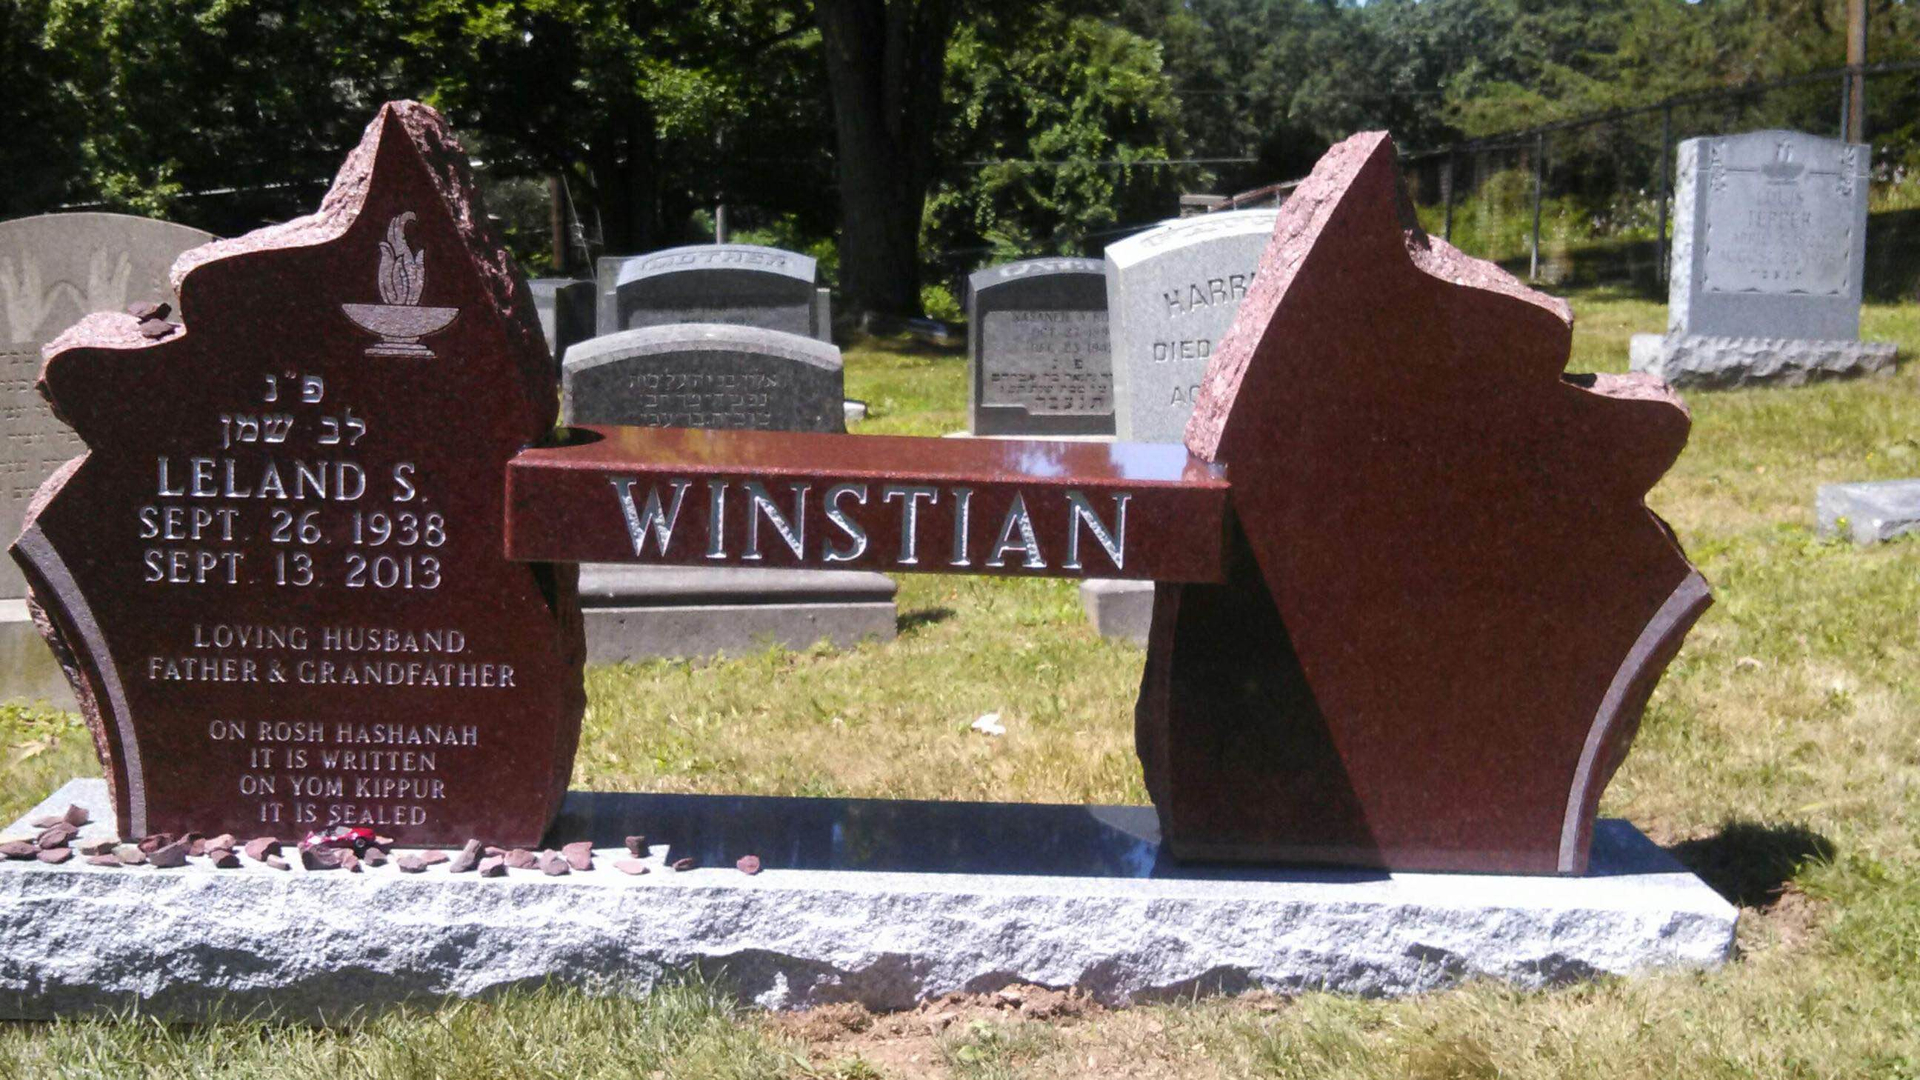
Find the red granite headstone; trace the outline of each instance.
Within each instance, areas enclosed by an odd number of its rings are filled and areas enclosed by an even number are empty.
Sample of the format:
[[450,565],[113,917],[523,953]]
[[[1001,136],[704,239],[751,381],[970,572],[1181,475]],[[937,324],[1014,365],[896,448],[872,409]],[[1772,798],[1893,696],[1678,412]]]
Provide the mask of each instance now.
[[184,326],[128,315],[91,315],[49,346],[40,388],[90,448],[43,486],[13,553],[25,570],[50,640],[69,668],[107,768],[123,835],[174,832],[294,835],[332,825],[367,825],[406,844],[537,843],[565,791],[583,707],[581,638],[571,571],[503,558],[505,462],[549,438],[557,397],[530,293],[477,204],[463,153],[436,112],[412,102],[382,108],[315,215],[188,252],[174,268]]
[[1642,376],[1565,376],[1572,324],[1567,306],[1423,233],[1411,217],[1386,135],[1369,133],[1335,147],[1286,203],[1250,294],[1212,361],[1185,439],[1192,453],[1228,467],[1236,524],[1226,585],[1160,584],[1137,719],[1139,749],[1168,844],[1179,857],[1316,861],[1416,869],[1581,873],[1585,869],[1597,799],[1631,742],[1649,692],[1709,598],[1704,583],[1642,498],[1685,446],[1689,415],[1661,383]]

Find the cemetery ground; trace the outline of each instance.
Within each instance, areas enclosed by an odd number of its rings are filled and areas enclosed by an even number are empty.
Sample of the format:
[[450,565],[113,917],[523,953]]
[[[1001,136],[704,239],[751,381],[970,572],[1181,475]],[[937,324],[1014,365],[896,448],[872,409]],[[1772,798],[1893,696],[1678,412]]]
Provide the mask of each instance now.
[[[1920,476],[1920,364],[1887,379],[1806,388],[1689,393],[1695,428],[1688,449],[1651,498],[1713,585],[1716,599],[1654,695],[1637,744],[1602,802],[1602,816],[1626,816],[1743,907],[1737,956],[1722,970],[1592,982],[1524,994],[1489,983],[1395,1001],[1253,993],[1111,1010],[1039,988],[932,1003],[908,1014],[872,1016],[852,1007],[775,1017],[730,1004],[721,987],[694,980],[632,1002],[548,989],[391,1013],[333,1030],[252,1018],[171,1028],[137,1017],[0,1025],[0,1076],[45,1074],[298,1076],[997,1077],[1421,1076],[1426,1077],[1920,1077],[1920,719],[1920,539],[1863,550],[1814,538],[1812,504],[1819,483]],[[1132,743],[1132,708],[1143,652],[1096,637],[1081,612],[1074,582],[902,577],[900,640],[844,651],[771,652],[713,663],[661,662],[595,669],[573,787],[820,796],[1145,803]],[[941,435],[966,425],[965,360],[901,342],[849,349],[846,392],[873,404],[860,432]],[[0,712],[0,815],[11,821],[68,776],[98,773],[83,725],[73,716],[14,708]],[[1629,334],[1663,329],[1664,307],[1608,293],[1577,294],[1574,370],[1624,370]],[[1920,356],[1920,306],[1868,306],[1862,337],[1897,342],[1904,357]],[[986,713],[1000,714],[1003,736],[970,729]]]

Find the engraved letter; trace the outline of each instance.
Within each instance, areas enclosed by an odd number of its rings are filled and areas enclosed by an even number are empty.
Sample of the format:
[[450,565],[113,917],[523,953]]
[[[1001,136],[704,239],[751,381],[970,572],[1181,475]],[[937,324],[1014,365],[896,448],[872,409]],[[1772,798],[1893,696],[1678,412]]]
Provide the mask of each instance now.
[[1080,525],[1084,522],[1112,562],[1115,569],[1124,569],[1124,551],[1126,527],[1126,506],[1132,495],[1123,493],[1112,496],[1116,505],[1115,527],[1110,534],[1099,519],[1083,492],[1070,489],[1066,495],[1072,509],[1067,549],[1067,558],[1062,567],[1067,569],[1082,570],[1079,554]]
[[780,510],[763,485],[755,481],[747,481],[744,485],[750,499],[748,535],[743,558],[749,560],[762,560],[758,542],[758,527],[763,517],[770,523],[797,560],[804,560],[804,538],[806,495],[811,486],[806,484],[790,484],[795,497],[793,518],[789,520]]
[[953,536],[953,555],[949,565],[957,567],[970,566],[968,550],[970,523],[970,503],[973,492],[972,488],[960,487],[953,490],[955,501]]
[[903,565],[914,565],[918,564],[917,551],[918,501],[922,498],[928,499],[932,505],[937,505],[939,496],[938,488],[918,485],[902,486],[891,485],[883,489],[883,502],[890,502],[900,496],[903,500],[900,553],[897,561]]
[[651,488],[646,499],[644,514],[637,512],[632,494],[635,479],[608,477],[609,482],[615,489],[635,556],[643,556],[646,536],[650,530],[662,557],[666,556],[686,491],[692,486],[689,480],[670,480],[674,492],[670,509],[663,513],[657,487]]
[[849,549],[836,548],[830,541],[824,544],[824,562],[843,562],[858,559],[867,549],[869,541],[866,530],[839,508],[838,502],[842,495],[852,494],[862,507],[868,503],[868,490],[866,484],[842,483],[828,488],[823,497],[826,515],[829,521],[844,532],[853,540],[853,546]]
[[[1005,565],[1005,554],[1010,551],[1024,551],[1024,567],[1031,569],[1044,569],[1046,564],[1041,556],[1034,528],[1022,495],[1016,492],[1000,531],[993,551],[985,565],[992,567],[1001,567]],[[1017,527],[1021,535],[1021,541],[1017,543],[1011,541],[1012,534]]]
[[710,509],[709,520],[709,543],[706,557],[713,560],[721,560],[726,558],[724,543],[725,511],[725,493],[729,482],[717,480],[708,480]]

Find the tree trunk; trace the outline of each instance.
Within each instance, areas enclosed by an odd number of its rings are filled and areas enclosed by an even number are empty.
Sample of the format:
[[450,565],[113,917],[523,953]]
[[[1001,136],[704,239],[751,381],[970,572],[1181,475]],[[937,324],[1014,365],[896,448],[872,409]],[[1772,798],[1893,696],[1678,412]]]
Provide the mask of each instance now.
[[596,145],[608,147],[606,151],[592,154],[588,160],[600,221],[605,255],[638,254],[656,247],[660,221],[657,160],[658,146],[651,112],[637,101],[620,110]]
[[842,221],[840,244],[840,283],[847,307],[853,310],[912,316],[920,312],[919,235],[926,194],[932,180],[934,136],[939,127],[946,46],[955,22],[959,0],[816,0],[815,7],[835,112]]

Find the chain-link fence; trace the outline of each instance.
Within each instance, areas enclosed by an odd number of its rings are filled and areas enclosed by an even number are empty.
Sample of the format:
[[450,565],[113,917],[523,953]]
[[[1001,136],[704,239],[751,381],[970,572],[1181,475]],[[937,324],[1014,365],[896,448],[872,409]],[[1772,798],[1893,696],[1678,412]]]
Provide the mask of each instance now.
[[1825,71],[1778,81],[1688,95],[1653,104],[1405,154],[1401,162],[1423,227],[1473,255],[1498,262],[1515,273],[1555,288],[1618,287],[1652,297],[1665,294],[1676,147],[1685,139],[1775,128],[1839,137],[1847,128],[1848,78],[1865,82],[1864,139],[1872,144],[1864,292],[1870,300],[1920,300],[1920,61]]

